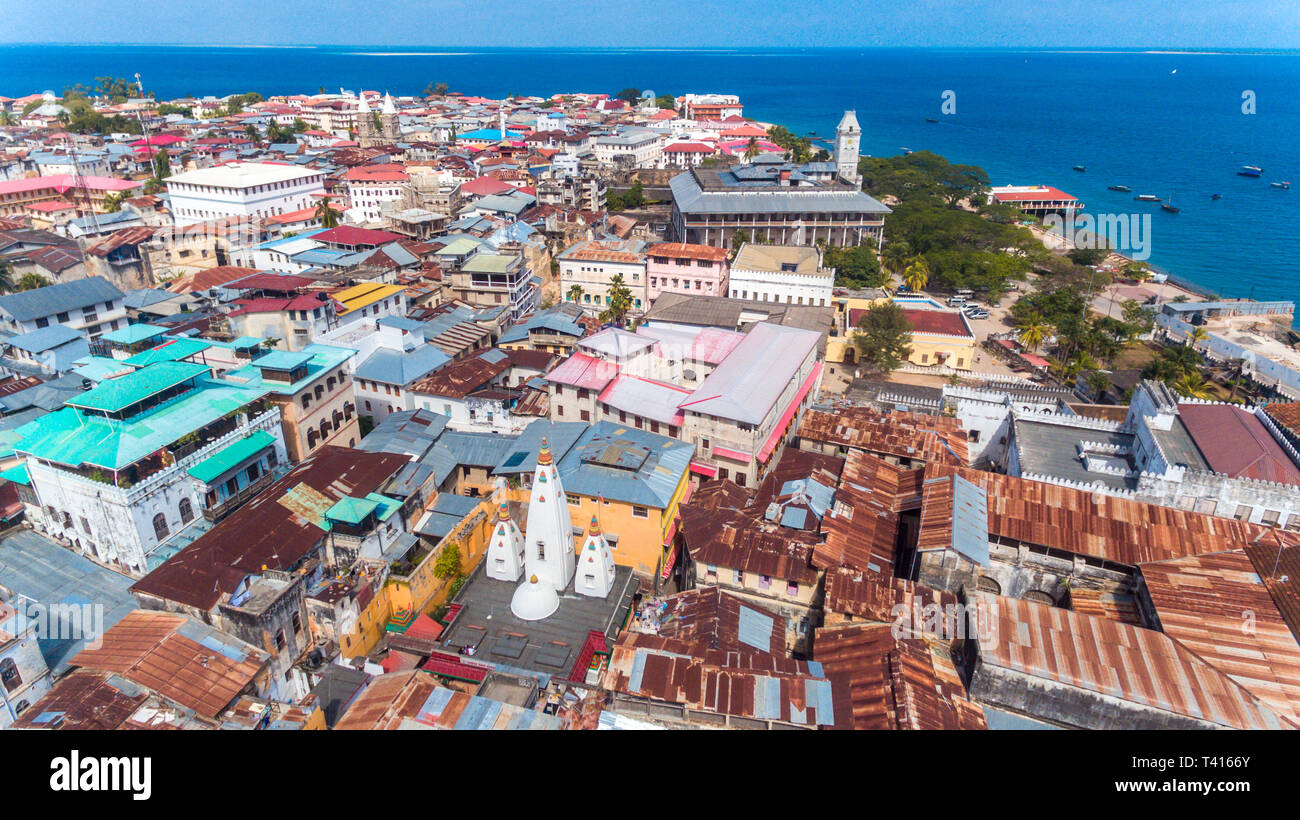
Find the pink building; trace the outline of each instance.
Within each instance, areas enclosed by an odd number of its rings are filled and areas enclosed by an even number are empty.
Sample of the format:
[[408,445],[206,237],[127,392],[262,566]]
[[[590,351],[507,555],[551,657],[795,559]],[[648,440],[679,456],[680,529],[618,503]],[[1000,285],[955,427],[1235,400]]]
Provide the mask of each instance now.
[[696,295],[726,296],[729,270],[726,249],[711,246],[682,243],[658,243],[646,249],[647,298],[652,303],[662,292],[669,292]]

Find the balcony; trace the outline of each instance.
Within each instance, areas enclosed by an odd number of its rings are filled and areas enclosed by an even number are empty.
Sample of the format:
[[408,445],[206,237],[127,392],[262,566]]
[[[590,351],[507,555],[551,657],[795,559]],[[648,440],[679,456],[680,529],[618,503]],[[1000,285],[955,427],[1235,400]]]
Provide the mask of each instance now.
[[234,511],[278,479],[279,474],[275,472],[265,472],[260,477],[225,500],[212,507],[204,508],[202,512],[203,518],[212,523],[216,523]]

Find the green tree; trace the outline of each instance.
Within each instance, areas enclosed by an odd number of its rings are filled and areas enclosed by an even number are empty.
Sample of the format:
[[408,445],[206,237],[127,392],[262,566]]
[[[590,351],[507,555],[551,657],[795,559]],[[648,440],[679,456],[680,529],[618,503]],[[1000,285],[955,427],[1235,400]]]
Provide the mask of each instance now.
[[292,123],[292,128],[295,133],[302,133],[308,130],[308,126],[306,122],[300,118],[295,118]]
[[120,212],[126,196],[125,192],[112,192],[105,196],[103,202],[103,208],[106,213],[113,213]]
[[626,285],[621,274],[615,274],[610,280],[607,298],[608,300],[606,309],[599,315],[602,321],[621,324],[632,307],[633,294]]
[[1019,328],[1020,343],[1032,351],[1037,351],[1051,332],[1051,327],[1043,321],[1042,317],[1035,315],[1024,321]]
[[748,142],[744,154],[744,158],[748,161],[752,161],[761,152],[755,137],[751,137]]
[[732,235],[730,245],[733,250],[737,250],[745,244],[751,241],[750,235],[742,228],[737,228]]
[[641,90],[636,88],[625,88],[616,95],[615,98],[633,104],[640,98]]
[[159,148],[154,157],[155,178],[160,181],[166,179],[171,176],[169,155],[165,149]]
[[434,573],[436,577],[443,579],[460,576],[462,572],[460,547],[455,541],[445,545],[439,553],[434,566]]
[[881,254],[881,261],[885,269],[892,274],[899,274],[915,257],[911,247],[906,241],[900,240],[890,242],[884,245]]
[[1203,375],[1198,372],[1182,373],[1170,386],[1174,391],[1184,396],[1197,399],[1209,399],[1213,397],[1213,392],[1212,388]]
[[261,345],[269,350],[274,350],[283,341],[279,338],[275,337],[267,337],[262,340]]
[[868,309],[859,321],[853,337],[853,343],[863,363],[880,373],[888,373],[898,368],[911,353],[912,327],[901,307],[893,301],[886,301],[877,304]]
[[323,228],[330,229],[338,227],[340,221],[338,212],[332,208],[327,198],[322,197],[318,202],[313,215]]
[[579,284],[576,283],[571,286],[567,292],[567,300],[577,304],[581,303],[581,301],[584,291],[583,287]]
[[281,125],[274,122],[267,126],[266,137],[268,142],[273,144],[280,143],[290,143],[295,142],[295,135],[296,133],[292,127],[288,125]]
[[1202,327],[1197,326],[1193,328],[1187,336],[1187,344],[1194,348],[1200,343],[1209,338],[1209,333]]
[[674,96],[669,94],[658,95],[655,101],[657,107],[661,109],[676,110],[676,100]]
[[20,291],[24,291],[33,290],[49,286],[51,283],[47,278],[37,273],[31,272],[23,275],[18,281],[15,290]]
[[824,249],[823,264],[835,269],[835,285],[856,289],[881,287],[885,284],[886,278],[874,253],[870,247],[864,245],[846,248],[828,247]]
[[8,260],[0,259],[0,293],[7,293],[12,291],[14,287],[13,278],[13,271],[11,263]]
[[924,289],[929,280],[930,272],[929,266],[924,257],[917,257],[906,268],[903,273],[903,281],[911,292],[919,292]]
[[1086,248],[1074,248],[1067,252],[1066,256],[1072,261],[1081,266],[1089,266],[1098,264],[1102,261],[1109,255],[1109,251],[1104,249]]

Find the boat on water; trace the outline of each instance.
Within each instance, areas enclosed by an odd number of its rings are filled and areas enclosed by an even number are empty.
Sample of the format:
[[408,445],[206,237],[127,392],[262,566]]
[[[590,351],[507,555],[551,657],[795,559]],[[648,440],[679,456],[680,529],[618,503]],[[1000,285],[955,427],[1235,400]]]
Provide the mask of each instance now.
[[1179,213],[1180,209],[1173,204],[1173,196],[1172,194],[1167,202],[1162,202],[1161,209],[1170,213]]
[[1161,198],[1155,195],[1145,194],[1140,194],[1134,197],[1136,201],[1151,202],[1160,202]]
[[1108,186],[1108,190],[1123,192],[1131,192],[1131,187],[1124,185],[1112,185]]
[[1290,185],[1289,181],[1278,181],[1270,183],[1271,187],[1283,189],[1289,189]]
[[1075,165],[1072,170],[1079,172],[1086,172],[1086,167],[1082,165]]
[[1212,201],[1213,200],[1218,200],[1221,198],[1221,194],[1215,193],[1211,196]]
[[926,122],[931,123],[938,123],[939,121],[938,119],[934,118],[926,118]]
[[1242,176],[1253,177],[1259,177],[1262,173],[1262,168],[1251,165],[1247,165],[1241,167],[1237,173]]

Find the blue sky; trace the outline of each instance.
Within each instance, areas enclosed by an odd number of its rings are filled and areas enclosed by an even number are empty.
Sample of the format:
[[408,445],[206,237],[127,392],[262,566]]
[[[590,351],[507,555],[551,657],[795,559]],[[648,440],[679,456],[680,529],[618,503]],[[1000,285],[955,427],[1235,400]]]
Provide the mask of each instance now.
[[900,3],[835,0],[812,2],[759,3],[752,0],[393,0],[229,0],[205,3],[153,0],[4,0],[0,42],[386,45],[640,47],[823,46],[1062,47],[1150,47],[1300,48],[1300,4],[1292,0],[1094,0],[1066,3],[1037,0],[906,0]]

